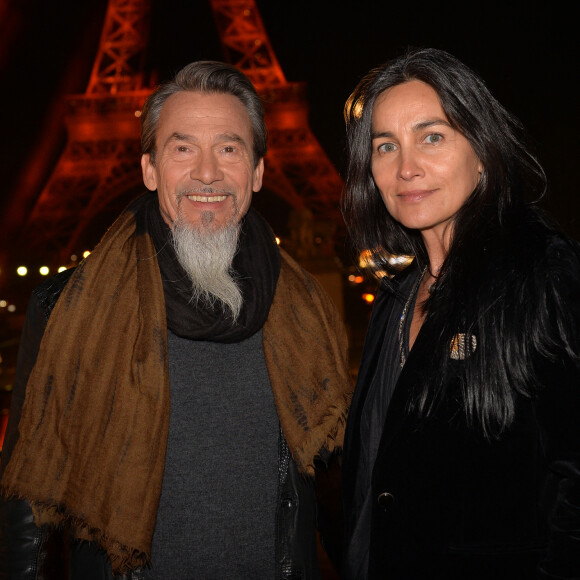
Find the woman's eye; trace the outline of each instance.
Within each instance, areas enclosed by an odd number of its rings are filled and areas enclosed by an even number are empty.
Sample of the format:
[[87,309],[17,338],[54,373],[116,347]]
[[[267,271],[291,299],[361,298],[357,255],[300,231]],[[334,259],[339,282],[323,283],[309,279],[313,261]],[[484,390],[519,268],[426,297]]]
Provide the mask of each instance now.
[[396,150],[396,146],[392,143],[383,143],[378,147],[378,151],[381,153],[387,153],[392,152]]
[[432,134],[431,134],[426,137],[426,141],[431,144],[434,144],[440,142],[443,138],[442,134],[434,133]]

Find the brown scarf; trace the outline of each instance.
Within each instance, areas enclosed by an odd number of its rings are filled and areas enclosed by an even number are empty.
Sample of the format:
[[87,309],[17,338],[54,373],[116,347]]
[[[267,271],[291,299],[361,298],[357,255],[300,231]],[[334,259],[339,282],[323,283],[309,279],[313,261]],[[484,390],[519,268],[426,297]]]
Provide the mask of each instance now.
[[[19,427],[19,438],[2,480],[2,492],[7,496],[27,499],[34,509],[37,525],[69,523],[78,538],[97,542],[108,552],[114,573],[122,573],[148,563],[163,475],[169,416],[169,383],[165,302],[154,245],[147,233],[136,233],[134,216],[128,210],[115,222],[93,253],[77,268],[60,297],[47,324],[36,363],[29,379]],[[313,279],[282,251],[282,264],[273,302],[263,330],[264,351],[281,427],[298,468],[305,474],[314,474],[314,459],[341,447],[352,386],[347,372],[345,331],[330,300]]]

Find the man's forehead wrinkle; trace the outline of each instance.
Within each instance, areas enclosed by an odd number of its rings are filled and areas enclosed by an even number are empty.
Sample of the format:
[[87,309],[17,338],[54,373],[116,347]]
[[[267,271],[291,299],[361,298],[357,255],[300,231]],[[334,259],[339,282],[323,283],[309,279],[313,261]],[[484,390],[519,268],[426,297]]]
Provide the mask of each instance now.
[[[247,146],[246,140],[241,136],[236,133],[228,132],[223,132],[214,136],[213,140],[216,142],[222,142],[233,141],[244,146]],[[164,144],[174,141],[179,141],[196,143],[200,141],[199,137],[195,135],[177,132],[173,132],[166,140]]]

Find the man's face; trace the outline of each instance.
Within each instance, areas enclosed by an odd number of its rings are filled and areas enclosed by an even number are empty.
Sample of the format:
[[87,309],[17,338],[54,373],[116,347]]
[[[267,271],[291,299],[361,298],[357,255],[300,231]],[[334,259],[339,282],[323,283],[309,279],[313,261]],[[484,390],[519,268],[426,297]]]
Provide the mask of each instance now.
[[166,223],[172,227],[178,216],[183,223],[213,229],[239,222],[249,209],[253,192],[259,191],[262,185],[263,159],[254,167],[252,126],[247,111],[239,99],[229,94],[206,93],[182,91],[168,98],[162,109],[157,130],[155,164],[148,154],[143,155],[141,162],[144,182],[147,188],[158,193],[161,212]]

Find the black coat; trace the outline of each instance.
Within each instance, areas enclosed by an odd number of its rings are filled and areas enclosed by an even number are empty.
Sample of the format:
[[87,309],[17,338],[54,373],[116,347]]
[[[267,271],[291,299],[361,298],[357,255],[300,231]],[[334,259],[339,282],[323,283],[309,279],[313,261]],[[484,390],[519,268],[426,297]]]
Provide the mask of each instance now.
[[[372,504],[368,578],[395,580],[449,580],[561,578],[580,578],[580,370],[577,359],[564,357],[550,364],[540,359],[537,372],[543,386],[538,396],[531,399],[516,395],[515,421],[499,440],[489,441],[466,424],[457,384],[445,384],[446,399],[429,419],[420,420],[407,410],[409,393],[425,382],[426,362],[438,336],[438,329],[427,316],[396,385],[388,410],[372,477]],[[398,276],[393,285],[404,297],[396,300],[394,292],[383,285],[376,300],[364,348],[361,367],[347,425],[342,473],[347,546],[351,540],[358,510],[354,492],[361,449],[361,414],[386,333],[397,333],[397,328],[385,328],[388,316],[398,316],[418,274],[416,266]],[[556,238],[540,260],[563,259],[571,271],[559,289],[578,330],[580,321],[580,255],[569,243]],[[580,353],[576,332],[575,354]]]

